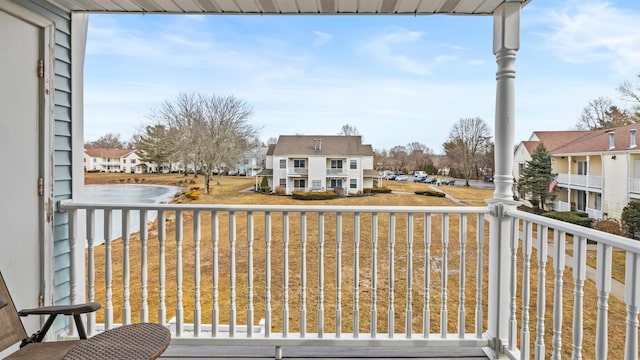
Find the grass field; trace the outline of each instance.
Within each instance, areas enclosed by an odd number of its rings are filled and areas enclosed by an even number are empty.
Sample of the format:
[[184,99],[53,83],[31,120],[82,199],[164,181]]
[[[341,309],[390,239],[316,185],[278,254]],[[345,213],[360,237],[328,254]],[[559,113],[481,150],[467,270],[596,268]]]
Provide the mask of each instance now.
[[[254,178],[236,177],[222,177],[220,185],[212,185],[210,194],[201,196],[195,203],[290,205],[295,204],[312,205],[447,206],[460,206],[450,199],[415,195],[414,191],[427,189],[430,185],[396,182],[390,182],[393,193],[312,202],[295,200],[287,196],[275,196],[245,191],[255,184]],[[306,301],[310,324],[317,319],[318,289],[317,271],[320,257],[317,247],[309,247],[306,258],[307,278],[301,278],[301,243],[292,241],[289,248],[290,276],[290,320],[292,331],[299,330],[300,299],[303,280],[307,288]],[[405,214],[397,216],[397,242],[395,246],[393,287],[398,292],[393,300],[398,314],[394,327],[398,333],[403,331],[406,298],[401,291],[406,285],[407,252]],[[468,320],[465,327],[465,332],[473,332],[472,321],[475,302],[475,253],[477,248],[474,241],[469,241],[466,250],[467,256],[464,266],[469,278],[463,294],[451,290],[447,299],[449,310],[448,322],[449,332],[456,332],[459,297],[464,295]],[[387,332],[386,308],[390,300],[389,244],[385,236],[388,231],[388,218],[381,217],[379,224],[380,242],[378,246],[377,293],[380,318],[377,327],[379,332]],[[351,307],[354,299],[353,243],[346,240],[353,236],[353,218],[345,214],[343,223],[344,245],[342,304],[344,333],[352,331]],[[195,307],[194,292],[195,273],[194,240],[187,235],[193,233],[193,215],[185,213],[183,252],[183,305],[186,321],[192,321]],[[212,247],[209,238],[211,223],[203,217],[200,266],[203,286],[201,297],[203,322],[209,323],[213,295],[211,287]],[[359,249],[360,331],[368,332],[371,292],[371,247],[363,246]],[[609,298],[609,313],[609,352],[610,358],[622,358],[623,347],[625,315],[624,304],[616,298]],[[595,358],[594,348],[597,295],[594,284],[588,280],[585,285],[584,343],[583,358]],[[266,262],[264,241],[260,241],[262,234],[256,234],[254,262],[254,285],[256,322],[265,311],[264,287]],[[563,272],[563,356],[570,357],[574,282],[570,269]],[[278,252],[282,248],[280,243],[274,241],[272,261],[273,325],[275,330],[282,325],[282,269]],[[225,323],[228,315],[230,286],[228,269],[230,246],[228,242],[220,242],[220,261],[220,295],[221,323]],[[433,187],[467,205],[485,206],[484,200],[492,196],[491,190],[452,186]],[[123,247],[114,241],[112,257],[114,285],[113,302],[117,323],[123,306],[122,281]],[[546,265],[545,340],[547,357],[551,356],[554,272],[550,258]],[[158,246],[151,228],[149,247],[149,309],[158,308]],[[176,312],[175,260],[177,256],[175,241],[168,241],[166,249],[167,269],[167,311],[170,316]],[[202,187],[203,177],[146,174],[137,176],[137,182]],[[323,263],[326,270],[324,289],[328,294],[336,292],[336,247],[327,241]],[[433,274],[431,300],[433,331],[438,331],[442,296],[438,290],[443,279]],[[457,289],[461,249],[458,241],[449,243],[449,262],[454,272],[447,279],[450,289]],[[134,176],[118,174],[87,174],[86,184],[133,183]],[[537,288],[536,254],[534,249],[532,256],[530,315],[535,320]],[[248,289],[241,285],[236,288],[239,323],[244,323]],[[326,330],[334,331],[336,306],[334,298],[324,304]],[[414,312],[420,313],[423,276],[416,274],[413,294]],[[104,246],[96,248],[96,279],[104,279]],[[413,250],[415,267],[424,264],[424,243],[416,240]],[[239,257],[237,261],[237,279],[239,284],[245,284],[248,267],[247,261]],[[309,245],[317,238],[317,214],[308,214]],[[130,252],[132,270],[141,260],[139,242],[132,241]],[[131,305],[134,315],[138,313],[140,294],[139,285],[131,288]],[[329,240],[335,231],[335,214],[326,214],[325,233]],[[237,228],[239,243],[246,238],[245,214],[237,214],[239,224]],[[361,227],[362,241],[371,238],[371,222],[363,216]],[[451,239],[457,239],[459,220],[457,216],[451,216],[449,232]],[[220,216],[220,239],[226,239],[228,235],[227,217]],[[483,310],[486,326],[487,301],[486,280],[483,284]],[[440,218],[434,214],[433,231],[437,235],[442,231]],[[442,256],[442,246],[435,238],[431,249],[435,255]],[[96,300],[104,302],[104,285],[97,283]],[[131,284],[140,284],[139,271],[130,271]],[[282,220],[274,215],[274,234],[280,233]],[[486,246],[483,257],[485,280],[488,274]],[[298,239],[300,229],[291,227],[291,239]],[[475,221],[471,217],[467,224],[471,233],[475,233]],[[247,254],[247,245],[237,245],[238,254]],[[420,331],[421,322],[419,316],[413,324],[414,331]],[[174,227],[169,225],[167,239],[174,239]],[[532,319],[528,326],[535,335],[536,322]],[[256,229],[262,229],[261,218],[256,216]],[[155,310],[150,310],[150,320],[158,319]],[[523,300],[519,294],[517,301],[520,309]],[[418,222],[415,232],[422,231]],[[484,234],[489,234],[486,221]],[[516,318],[521,321],[519,311]]]

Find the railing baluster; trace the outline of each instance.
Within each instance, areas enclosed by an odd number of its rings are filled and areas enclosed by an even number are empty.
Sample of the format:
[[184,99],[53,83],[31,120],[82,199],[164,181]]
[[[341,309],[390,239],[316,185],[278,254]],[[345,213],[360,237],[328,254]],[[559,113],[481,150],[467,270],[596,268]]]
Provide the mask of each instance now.
[[412,311],[412,290],[413,270],[412,266],[413,256],[413,250],[414,214],[410,212],[407,216],[407,227],[406,231],[407,249],[407,272],[406,299],[405,322],[405,330],[406,338],[410,339],[412,335],[412,320],[413,316]]
[[235,211],[229,211],[229,234],[230,252],[230,294],[229,317],[229,336],[234,338],[236,330],[236,215]]
[[521,359],[530,359],[530,342],[529,319],[530,293],[530,286],[531,264],[530,260],[532,252],[532,225],[530,221],[524,221],[523,226],[524,239],[523,240],[523,269],[522,292],[522,315],[521,338],[520,345]]
[[213,211],[211,214],[211,229],[212,251],[212,293],[212,337],[217,337],[219,330],[219,317],[220,313],[219,304],[219,216],[217,211]]
[[140,210],[140,228],[141,258],[141,291],[140,314],[140,318],[141,322],[148,322],[149,317],[148,314],[148,231],[147,210]]
[[318,321],[318,330],[317,328],[319,338],[323,338],[324,332],[324,250],[324,213],[320,212],[318,215],[318,244],[319,248],[318,271]]
[[512,228],[510,242],[511,269],[510,270],[510,310],[509,333],[509,348],[514,351],[517,347],[517,323],[516,314],[517,276],[517,252],[519,240],[519,219],[511,219],[511,224]]
[[289,328],[289,296],[288,292],[289,282],[289,268],[288,264],[289,240],[289,216],[288,212],[284,212],[283,215],[283,252],[283,326],[282,333],[285,338],[288,336]]
[[338,212],[336,215],[336,326],[335,330],[336,334],[336,338],[341,338],[342,316],[342,298],[341,294],[342,290],[342,222],[342,213]]
[[583,314],[584,284],[586,277],[586,259],[587,240],[583,237],[574,237],[573,242],[573,273],[575,286],[574,291],[573,325],[573,346],[572,359],[577,360],[582,358],[583,324]]
[[306,315],[307,317],[306,308],[306,300],[307,270],[306,265],[307,247],[307,217],[306,212],[301,212],[300,228],[301,244],[301,269],[300,310],[300,335],[303,339],[306,335]]
[[104,232],[105,254],[105,310],[104,314],[105,322],[105,328],[110,329],[113,325],[113,314],[112,291],[112,246],[111,242],[112,232],[111,226],[112,222],[112,209],[104,209]]
[[157,227],[158,231],[159,269],[158,277],[159,283],[159,293],[158,316],[158,323],[162,324],[166,323],[166,267],[165,259],[166,251],[165,247],[166,239],[166,213],[162,210],[158,210]]
[[253,212],[249,211],[247,214],[247,222],[246,226],[247,232],[248,253],[247,286],[247,302],[248,300],[247,309],[247,336],[251,338],[253,334],[254,312],[254,271],[253,267],[254,247],[254,221]]
[[424,239],[423,237],[424,244],[424,284],[423,307],[423,338],[429,338],[430,334],[430,283],[431,249],[430,250],[431,242],[432,221],[431,214],[424,214]]
[[545,303],[546,297],[546,266],[548,254],[548,227],[539,225],[537,227],[537,258],[538,262],[537,305],[536,342],[535,349],[535,359],[545,359],[545,344],[544,340],[545,328],[545,311],[546,307]]
[[601,243],[597,243],[597,250],[596,279],[596,287],[598,292],[597,315],[596,344],[596,358],[606,360],[608,351],[608,298],[611,291],[612,261],[612,246]]
[[640,311],[640,254],[626,251],[625,274],[625,302],[627,306],[625,351],[624,360],[638,359],[638,315]]
[[447,301],[448,303],[448,268],[447,264],[448,260],[448,251],[449,229],[449,214],[445,212],[442,216],[442,236],[441,240],[442,244],[441,275],[442,292],[441,307],[441,337],[445,338],[447,334],[448,316]]
[[194,322],[194,337],[199,337],[201,330],[201,305],[200,300],[201,294],[200,285],[201,281],[200,262],[201,225],[201,220],[200,211],[193,211],[193,229],[194,251],[194,316],[193,314]]
[[183,311],[183,300],[182,287],[183,277],[182,252],[183,230],[183,212],[179,209],[175,214],[175,228],[176,250],[176,336],[181,336],[183,331],[184,314]]
[[465,274],[466,256],[467,228],[467,218],[466,214],[461,214],[459,227],[460,255],[459,291],[458,328],[458,334],[460,338],[464,338],[465,332],[465,319],[466,315],[465,304],[466,272]]
[[371,264],[372,268],[371,270],[372,274],[371,287],[371,323],[370,327],[371,337],[374,338],[377,336],[377,269],[378,241],[378,214],[374,212],[372,215],[372,222],[371,227],[372,235],[372,255]]
[[387,311],[388,323],[388,337],[393,339],[395,327],[395,305],[394,300],[395,268],[394,263],[395,253],[395,233],[396,213],[390,213],[389,225],[388,248],[389,246],[388,263],[388,307]]
[[129,231],[130,227],[130,211],[124,208],[121,212],[122,217],[121,224],[123,252],[122,266],[123,290],[122,324],[126,325],[131,323],[130,289],[130,235]]
[[[88,249],[87,250],[87,275],[88,297],[89,302],[95,302],[95,254],[94,250],[95,228],[95,209],[86,209],[86,232]],[[87,334],[90,336],[95,333],[96,317],[95,312],[87,313]]]
[[353,337],[358,339],[359,333],[359,259],[360,223],[360,214],[355,212],[354,217],[354,227],[353,231],[354,251],[354,277],[353,281],[354,285],[353,316]]
[[476,337],[481,338],[484,330],[483,327],[483,298],[482,294],[483,276],[483,263],[484,228],[484,214],[477,214],[476,236],[477,246],[477,256],[476,263],[477,261],[476,274],[476,306],[475,329]]
[[562,312],[563,274],[565,266],[565,244],[566,232],[554,229],[554,258],[553,258],[555,274],[554,289],[554,301],[553,308],[554,312],[553,323],[553,359],[560,359],[562,347]]
[[267,211],[265,214],[265,234],[266,252],[266,256],[265,283],[265,295],[266,299],[265,310],[265,337],[269,338],[271,334],[272,318],[271,289],[271,247],[272,235],[271,216],[271,212]]

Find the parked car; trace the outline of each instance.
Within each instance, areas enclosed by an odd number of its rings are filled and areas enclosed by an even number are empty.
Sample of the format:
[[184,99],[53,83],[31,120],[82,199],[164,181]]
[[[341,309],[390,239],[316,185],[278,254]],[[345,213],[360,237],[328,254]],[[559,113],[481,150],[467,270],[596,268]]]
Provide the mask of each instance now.
[[417,176],[413,178],[413,182],[416,183],[416,182],[419,183],[423,183],[425,182],[427,178],[424,176]]
[[437,184],[437,178],[431,178],[427,177],[426,179],[425,177],[424,183],[433,184]]
[[400,176],[396,176],[395,179],[397,181],[408,181],[408,177],[405,175],[398,175]]
[[389,180],[394,180],[396,179],[396,175],[395,174],[391,174],[386,177],[388,181]]
[[443,178],[445,179],[440,179],[440,182],[439,180],[438,185],[455,185],[455,179],[453,178]]

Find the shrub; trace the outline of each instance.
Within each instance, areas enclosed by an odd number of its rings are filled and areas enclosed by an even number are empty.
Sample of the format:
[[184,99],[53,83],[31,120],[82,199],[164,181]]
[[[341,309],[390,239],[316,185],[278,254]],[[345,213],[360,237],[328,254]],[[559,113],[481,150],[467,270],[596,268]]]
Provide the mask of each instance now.
[[283,195],[286,194],[286,187],[281,185],[275,188],[275,193],[279,195]]
[[640,202],[635,202],[635,201],[627,204],[623,209],[621,219],[624,226],[629,235],[634,238],[637,238],[636,234],[640,233]]
[[300,200],[323,200],[334,199],[338,197],[337,192],[329,190],[324,192],[318,192],[316,191],[312,192],[294,191],[292,194],[292,198]]
[[587,227],[591,227],[593,219],[591,219],[584,215],[578,213],[581,212],[562,212],[550,211],[541,215],[558,220],[563,221],[582,226]]
[[199,198],[200,194],[199,192],[195,191],[189,191],[185,193],[184,192],[185,197],[186,197],[192,200],[196,200]]
[[421,195],[437,197],[445,197],[446,195],[445,193],[436,191],[428,190],[426,191],[415,191],[416,194]]
[[364,192],[379,193],[391,193],[391,189],[389,188],[383,187],[381,188],[375,187],[373,188],[369,188],[363,189],[366,191]]
[[201,188],[198,186],[191,186],[190,189],[191,191],[198,190]]
[[263,177],[260,184],[260,191],[263,192],[268,193],[270,192],[270,188],[268,184],[268,180],[267,177]]
[[594,229],[617,235],[624,236],[628,235],[621,221],[614,219],[604,219],[602,220],[597,220],[593,222],[592,226]]

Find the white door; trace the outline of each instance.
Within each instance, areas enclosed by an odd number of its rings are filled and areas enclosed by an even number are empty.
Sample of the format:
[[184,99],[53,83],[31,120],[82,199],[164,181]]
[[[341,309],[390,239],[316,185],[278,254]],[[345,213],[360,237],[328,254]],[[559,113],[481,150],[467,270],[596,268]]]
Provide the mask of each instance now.
[[[17,308],[37,307],[41,293],[43,272],[42,245],[41,245],[43,229],[41,202],[38,192],[38,180],[41,175],[40,161],[41,157],[42,125],[40,88],[41,84],[37,70],[43,44],[43,29],[27,22],[0,8],[0,173],[0,198],[2,202],[0,206],[0,267]],[[24,322],[27,332],[32,332],[39,325],[40,319],[36,317]]]

